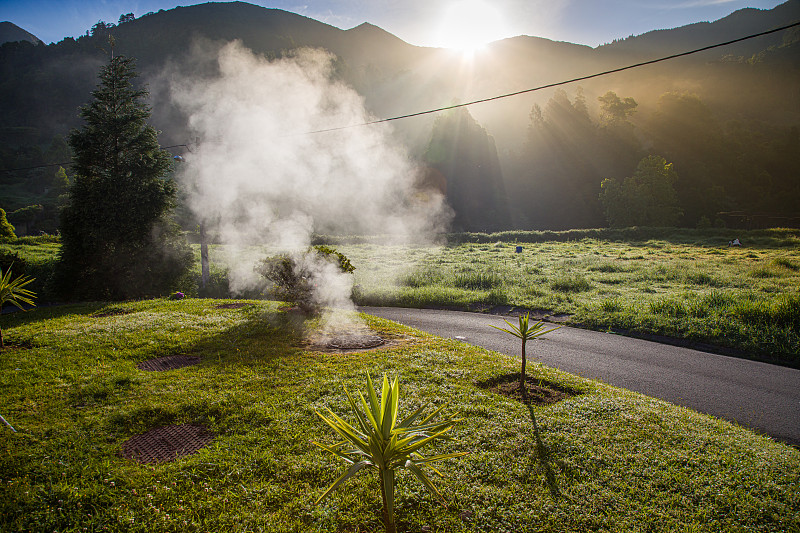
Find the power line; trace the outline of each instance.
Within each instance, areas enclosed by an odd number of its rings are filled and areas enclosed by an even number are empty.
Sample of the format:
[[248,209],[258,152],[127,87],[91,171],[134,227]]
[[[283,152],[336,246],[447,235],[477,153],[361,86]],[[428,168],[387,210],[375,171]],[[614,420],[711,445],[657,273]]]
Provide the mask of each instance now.
[[[498,100],[582,81],[670,60],[729,45],[786,30],[800,25],[800,20],[790,24],[743,37],[667,56],[593,74],[500,95],[428,110],[355,124],[306,132],[295,135],[307,135],[338,131],[377,124],[436,113],[469,106]],[[58,166],[68,166],[74,163],[66,162],[14,169],[0,169],[3,172],[10,172],[30,170]],[[189,144],[178,144],[162,148],[167,149],[182,147],[188,148]]]
[[531,88],[501,95],[476,100],[464,103],[418,112],[356,124],[307,132],[304,134],[312,134],[330,132],[382,123],[420,116],[502,99],[577,82],[595,78],[661,62],[698,53],[720,47],[786,30],[800,25],[800,20],[791,24],[728,41],[703,47],[689,51],[675,54],[622,67],[593,74]]

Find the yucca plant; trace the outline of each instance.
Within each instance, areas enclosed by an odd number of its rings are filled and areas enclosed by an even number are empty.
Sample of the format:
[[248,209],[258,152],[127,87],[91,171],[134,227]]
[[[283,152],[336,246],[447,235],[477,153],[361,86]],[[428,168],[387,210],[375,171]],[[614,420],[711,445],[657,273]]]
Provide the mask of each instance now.
[[520,338],[522,343],[521,349],[522,357],[520,379],[520,389],[523,397],[523,401],[527,401],[526,372],[526,345],[527,341],[540,337],[561,327],[559,326],[550,329],[546,329],[542,319],[531,326],[529,322],[529,312],[524,315],[519,315],[519,326],[515,326],[507,320],[503,319],[509,327],[505,328],[493,325],[494,328],[505,332]]
[[395,472],[398,468],[404,468],[412,472],[433,496],[446,505],[446,501],[430,480],[424,469],[428,468],[441,475],[431,464],[436,461],[462,456],[467,452],[449,453],[426,457],[418,452],[424,446],[438,440],[453,440],[445,434],[460,420],[451,417],[438,422],[432,421],[446,406],[441,406],[422,419],[423,405],[402,421],[398,421],[399,399],[399,383],[397,377],[390,383],[384,374],[381,397],[379,399],[370,376],[367,375],[368,400],[359,392],[362,413],[349,391],[345,387],[345,392],[356,419],[356,428],[326,408],[328,416],[317,413],[343,440],[331,446],[313,442],[318,446],[348,463],[350,467],[316,500],[317,504],[345,481],[364,468],[372,468],[378,471],[381,488],[385,529],[389,533],[395,533],[394,506]]
[[[3,275],[0,269],[0,309],[7,303],[11,304],[24,311],[22,304],[34,305],[32,300],[35,296],[34,292],[23,288],[35,279],[24,276],[19,276],[12,280],[10,266]],[[0,326],[0,350],[4,349],[4,344],[2,330]]]
[[[12,280],[10,266],[4,274],[0,268],[0,311],[7,302],[23,310],[22,303],[34,305],[32,300],[35,296],[33,292],[23,288],[35,279],[23,276],[19,276]],[[16,432],[12,425],[4,418],[0,414],[0,420],[13,431]],[[2,327],[0,327],[0,350],[5,349],[3,337]]]

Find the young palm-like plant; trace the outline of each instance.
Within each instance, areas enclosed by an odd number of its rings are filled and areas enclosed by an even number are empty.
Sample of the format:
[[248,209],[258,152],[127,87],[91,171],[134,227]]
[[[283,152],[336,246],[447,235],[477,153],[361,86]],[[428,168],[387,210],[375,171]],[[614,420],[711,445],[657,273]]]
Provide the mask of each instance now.
[[[7,303],[11,304],[24,311],[22,304],[34,305],[32,298],[36,297],[32,291],[23,288],[35,279],[23,276],[19,276],[12,280],[11,277],[11,269],[8,268],[4,275],[0,269],[0,309]],[[4,344],[2,330],[0,326],[0,350],[4,349]]]
[[522,344],[521,348],[522,356],[520,379],[520,389],[522,393],[523,400],[527,401],[526,372],[526,345],[527,341],[540,337],[561,327],[560,326],[549,329],[545,329],[545,325],[541,320],[531,326],[529,323],[529,312],[524,315],[519,315],[519,326],[516,326],[504,319],[509,328],[504,328],[497,326],[491,326],[496,329],[503,331],[515,336],[521,340]]
[[384,525],[387,533],[395,533],[394,506],[395,472],[397,468],[404,468],[412,472],[433,496],[445,504],[445,499],[432,483],[423,469],[430,466],[431,470],[441,475],[431,464],[436,461],[462,456],[467,452],[450,453],[426,457],[418,453],[422,447],[437,440],[453,440],[445,435],[459,420],[451,417],[435,423],[432,419],[443,410],[445,406],[440,407],[414,425],[421,416],[424,406],[419,408],[402,421],[398,421],[399,386],[397,377],[390,384],[385,374],[380,400],[369,375],[367,375],[368,400],[359,393],[363,414],[347,389],[345,391],[357,422],[356,428],[326,408],[328,417],[317,412],[318,416],[344,439],[331,447],[314,441],[316,445],[347,462],[351,466],[316,500],[317,504],[341,484],[364,468],[374,468],[379,475],[383,500]]
[[[35,296],[33,292],[23,287],[32,282],[34,278],[28,278],[24,276],[19,276],[12,280],[10,266],[6,271],[4,275],[0,269],[0,311],[7,302],[23,310],[22,303],[34,305],[32,300]],[[13,431],[16,432],[12,425],[4,418],[0,414],[0,420]],[[5,349],[2,331],[2,327],[0,327],[0,350]]]

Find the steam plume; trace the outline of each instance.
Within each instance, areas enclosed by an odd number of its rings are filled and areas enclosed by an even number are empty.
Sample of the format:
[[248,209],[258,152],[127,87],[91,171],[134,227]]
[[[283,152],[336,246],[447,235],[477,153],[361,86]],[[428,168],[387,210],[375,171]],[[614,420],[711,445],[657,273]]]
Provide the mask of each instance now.
[[[218,76],[200,79],[185,75],[171,82],[172,99],[189,118],[189,125],[199,140],[198,146],[188,155],[180,176],[189,191],[191,208],[208,229],[216,230],[224,244],[244,246],[260,243],[280,252],[301,253],[310,245],[312,234],[388,234],[399,240],[419,239],[440,230],[448,215],[441,194],[416,188],[418,171],[403,150],[393,141],[388,126],[359,127],[327,133],[310,134],[306,132],[366,122],[370,118],[358,93],[333,78],[333,56],[318,50],[302,50],[291,57],[271,61],[253,54],[238,43],[230,43],[217,50]],[[252,269],[257,257],[229,257],[231,285],[234,290],[250,289],[259,279]],[[352,286],[327,270],[325,287],[318,292],[326,304],[345,306]]]

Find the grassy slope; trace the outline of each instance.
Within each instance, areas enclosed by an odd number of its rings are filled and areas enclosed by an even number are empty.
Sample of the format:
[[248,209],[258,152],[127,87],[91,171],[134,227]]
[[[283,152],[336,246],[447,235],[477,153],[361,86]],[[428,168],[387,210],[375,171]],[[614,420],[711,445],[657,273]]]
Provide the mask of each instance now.
[[[375,318],[368,321],[385,336],[408,336],[401,344],[358,354],[328,354],[300,349],[290,321],[273,303],[255,302],[242,309],[219,309],[209,300],[160,301],[51,308],[1,317],[9,340],[21,345],[0,356],[0,395],[3,414],[20,432],[0,428],[0,531],[380,531],[379,493],[374,474],[361,473],[317,508],[312,503],[343,469],[343,464],[320,453],[310,441],[334,442],[334,436],[313,414],[325,405],[342,414],[347,404],[342,387],[362,391],[365,373],[401,375],[401,406],[447,402],[465,418],[456,431],[457,442],[446,444],[441,450],[469,450],[470,456],[444,462],[438,484],[452,504],[439,507],[411,476],[400,475],[397,513],[401,531],[419,531],[426,524],[434,531],[797,531],[800,527],[800,451],[712,417],[535,364],[530,366],[533,375],[583,392],[553,406],[535,408],[562,496],[552,497],[536,460],[530,416],[522,405],[479,388],[476,382],[518,370],[515,359],[426,335]],[[176,463],[141,467],[118,456],[122,441],[165,423],[205,423],[218,435],[211,446]],[[203,356],[201,365],[159,374],[136,371],[135,362],[177,353]]]

